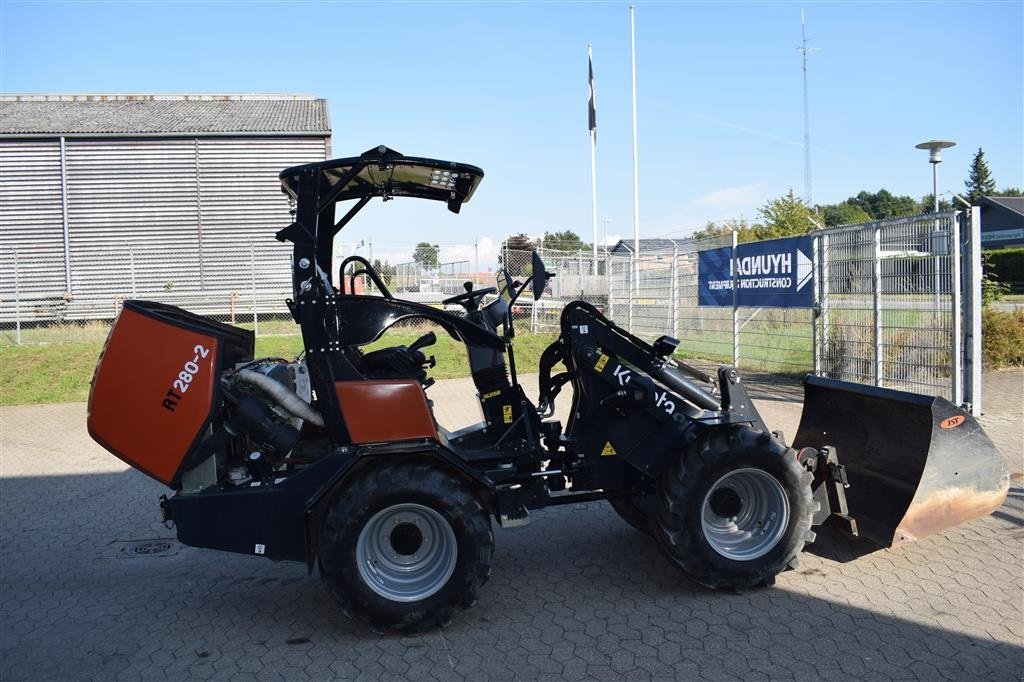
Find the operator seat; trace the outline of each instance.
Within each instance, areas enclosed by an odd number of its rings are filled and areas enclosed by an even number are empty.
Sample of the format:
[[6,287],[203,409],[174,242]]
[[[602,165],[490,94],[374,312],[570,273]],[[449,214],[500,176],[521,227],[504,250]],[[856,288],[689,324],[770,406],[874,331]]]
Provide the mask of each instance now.
[[384,348],[365,353],[355,346],[346,347],[346,354],[361,374],[368,379],[416,379],[427,388],[434,383],[433,379],[428,378],[426,370],[436,364],[432,355],[429,359],[421,349],[434,344],[436,340],[436,334],[431,331],[418,338],[411,346],[397,346]]

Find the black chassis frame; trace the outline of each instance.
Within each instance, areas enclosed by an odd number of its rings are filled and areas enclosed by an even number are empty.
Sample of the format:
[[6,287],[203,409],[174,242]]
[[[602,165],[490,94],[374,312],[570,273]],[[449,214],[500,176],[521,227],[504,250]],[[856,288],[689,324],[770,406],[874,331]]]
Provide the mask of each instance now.
[[[578,501],[650,493],[654,479],[674,456],[712,427],[746,422],[767,432],[735,369],[725,366],[718,371],[719,396],[685,375],[669,358],[675,341],[666,337],[652,346],[615,325],[591,305],[577,300],[563,309],[560,338],[545,352],[540,369],[540,405],[548,412],[562,385],[571,381],[574,389],[572,413],[564,435],[558,421],[542,419],[517,382],[508,316],[503,337],[480,315],[458,316],[414,302],[395,299],[368,262],[358,256],[344,260],[335,279],[331,255],[333,238],[373,197],[411,196],[445,201],[456,214],[484,174],[481,169],[463,164],[404,156],[383,146],[356,157],[290,168],[281,173],[283,189],[295,199],[294,222],[275,236],[293,244],[293,298],[286,302],[301,330],[311,380],[325,424],[323,440],[303,445],[304,452],[317,451],[308,466],[250,487],[215,485],[196,493],[179,493],[161,502],[166,517],[174,521],[183,544],[306,562],[313,569],[322,518],[331,501],[352,474],[384,457],[418,455],[441,461],[476,489],[481,500],[503,525],[520,525],[528,521],[528,510]],[[349,349],[373,341],[398,320],[410,317],[427,318],[467,345],[485,422],[448,435],[444,443],[428,440],[354,446],[333,388],[336,381],[365,379]],[[461,181],[441,189],[411,183],[402,187],[390,181],[389,170],[402,165],[459,172]],[[359,296],[346,289],[343,272],[350,262],[371,277],[384,296]],[[356,202],[337,223],[333,218],[335,204],[351,198]],[[568,370],[554,377],[551,371],[561,361]],[[506,353],[512,370],[510,379],[505,364]]]

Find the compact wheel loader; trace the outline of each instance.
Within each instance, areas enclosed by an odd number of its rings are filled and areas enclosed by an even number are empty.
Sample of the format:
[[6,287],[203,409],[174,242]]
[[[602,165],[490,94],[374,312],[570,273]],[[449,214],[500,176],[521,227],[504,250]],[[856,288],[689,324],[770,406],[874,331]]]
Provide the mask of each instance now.
[[[722,367],[713,378],[672,359],[678,341],[665,335],[650,343],[627,332],[585,301],[569,302],[561,312],[559,336],[540,360],[538,400],[531,400],[517,379],[512,308],[525,291],[540,300],[550,276],[535,253],[528,281],[519,284],[501,270],[493,287],[467,290],[443,303],[463,308],[463,315],[395,297],[368,261],[355,255],[332,264],[333,237],[373,198],[409,197],[443,202],[455,214],[472,196],[484,172],[472,165],[409,157],[382,146],[356,157],[288,168],[280,174],[282,189],[294,203],[294,222],[275,235],[292,246],[293,292],[288,308],[301,329],[305,349],[298,359],[254,358],[254,334],[168,305],[138,300],[125,301],[100,358],[90,393],[88,424],[91,436],[115,455],[174,490],[159,503],[183,544],[304,562],[318,570],[343,611],[380,631],[410,631],[449,622],[457,611],[472,605],[491,571],[494,542],[492,519],[504,527],[525,525],[535,509],[605,499],[628,523],[647,534],[685,575],[706,587],[735,590],[771,585],[815,537],[814,528],[834,516],[845,530],[887,548],[992,512],[1007,494],[1008,478],[1001,457],[974,419],[945,400],[808,376],[801,429],[790,446],[763,422],[734,367]],[[434,331],[409,345],[362,351],[396,322],[419,318],[465,344],[483,419],[471,427],[449,432],[435,421],[427,394]],[[570,418],[564,426],[552,417],[556,398],[567,383],[572,389]],[[355,279],[366,276],[380,294],[356,294]]]

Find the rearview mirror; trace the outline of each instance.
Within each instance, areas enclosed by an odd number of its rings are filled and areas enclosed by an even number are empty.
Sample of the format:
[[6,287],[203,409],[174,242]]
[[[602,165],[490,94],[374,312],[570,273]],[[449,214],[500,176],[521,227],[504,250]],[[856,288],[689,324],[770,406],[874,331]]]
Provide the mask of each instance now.
[[538,253],[535,250],[532,255],[533,296],[535,301],[540,299],[546,287],[549,277],[544,264]]

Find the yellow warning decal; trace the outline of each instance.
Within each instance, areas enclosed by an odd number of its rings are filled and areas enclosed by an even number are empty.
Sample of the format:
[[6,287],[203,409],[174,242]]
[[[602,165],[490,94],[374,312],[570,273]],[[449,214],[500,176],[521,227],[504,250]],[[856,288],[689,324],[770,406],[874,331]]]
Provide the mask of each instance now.
[[511,424],[513,420],[512,407],[511,405],[502,405],[503,415],[503,423],[507,424]]
[[499,396],[501,393],[500,389],[483,395],[482,399],[486,400],[495,397]]
[[602,372],[609,359],[607,355],[601,354],[597,360],[594,367],[597,372]]
[[611,456],[618,455],[616,451],[610,442],[611,441],[607,441],[601,452],[601,456]]

